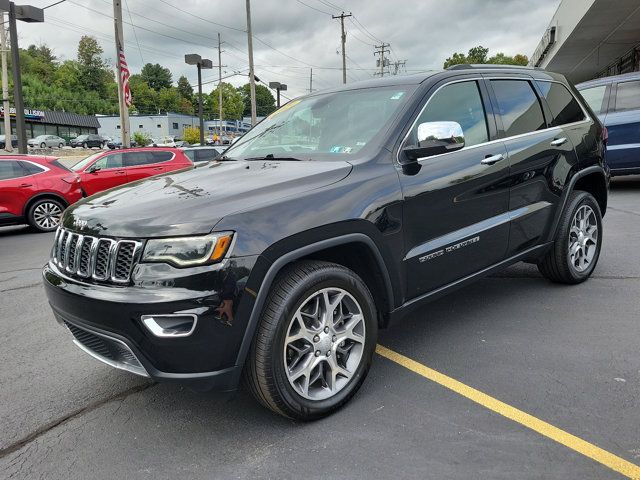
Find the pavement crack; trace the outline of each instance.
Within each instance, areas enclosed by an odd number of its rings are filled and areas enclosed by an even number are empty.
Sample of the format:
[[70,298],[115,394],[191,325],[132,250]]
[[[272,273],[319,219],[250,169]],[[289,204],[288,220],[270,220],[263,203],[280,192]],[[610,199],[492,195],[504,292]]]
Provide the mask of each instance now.
[[26,268],[11,270],[4,271],[0,271],[0,274],[14,273],[28,271],[42,270],[42,267],[29,267],[31,268]]
[[1,290],[0,289],[0,293],[8,292],[13,291],[29,288],[33,288],[35,287],[42,286],[42,282],[37,282],[39,283],[25,285],[16,287],[9,288]]
[[631,214],[636,216],[640,216],[640,213],[613,207],[609,206],[607,207],[610,211],[611,210],[623,213]]
[[50,431],[80,416],[90,412],[106,404],[114,401],[123,400],[129,396],[143,391],[158,384],[156,383],[146,383],[123,391],[117,394],[97,401],[76,410],[37,429],[25,437],[0,450],[0,460],[10,454],[19,450]]

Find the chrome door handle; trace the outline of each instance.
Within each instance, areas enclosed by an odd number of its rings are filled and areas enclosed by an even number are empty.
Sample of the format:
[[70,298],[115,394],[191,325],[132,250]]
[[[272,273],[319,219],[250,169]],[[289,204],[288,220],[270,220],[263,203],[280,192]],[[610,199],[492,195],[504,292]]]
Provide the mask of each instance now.
[[552,141],[550,143],[551,146],[560,146],[567,142],[567,138],[563,137],[561,138],[555,139]]
[[484,158],[481,162],[481,164],[486,165],[492,165],[504,159],[504,155],[500,154],[489,156],[488,156]]

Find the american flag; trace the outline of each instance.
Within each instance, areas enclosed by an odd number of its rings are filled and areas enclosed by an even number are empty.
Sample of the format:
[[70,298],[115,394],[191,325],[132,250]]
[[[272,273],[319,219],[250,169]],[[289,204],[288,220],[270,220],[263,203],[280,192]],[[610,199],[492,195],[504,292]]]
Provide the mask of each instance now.
[[121,76],[122,84],[124,99],[126,106],[129,107],[132,105],[132,99],[131,92],[129,84],[129,80],[130,74],[126,60],[125,55],[123,50],[120,50],[119,55],[120,74]]

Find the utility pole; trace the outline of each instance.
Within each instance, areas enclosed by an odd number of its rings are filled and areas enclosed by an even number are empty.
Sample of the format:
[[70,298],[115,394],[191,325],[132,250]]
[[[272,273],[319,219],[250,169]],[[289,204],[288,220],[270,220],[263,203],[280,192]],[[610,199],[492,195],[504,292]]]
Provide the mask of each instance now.
[[122,7],[121,0],[113,0],[114,16],[114,28],[116,49],[118,88],[118,92],[121,132],[122,142],[123,148],[129,148],[131,144],[130,141],[130,123],[128,109],[125,99],[123,85],[122,65],[120,60],[121,56],[124,52],[124,42],[122,22]]
[[314,69],[310,68],[310,74],[309,93],[312,93],[313,91],[313,70]]
[[341,35],[342,55],[343,77],[343,84],[346,84],[347,79],[346,72],[346,49],[345,51],[346,43],[346,34],[344,26],[344,18],[351,17],[352,13],[346,14],[343,12],[340,14],[342,15],[332,16],[333,19],[340,19],[341,23]]
[[398,75],[400,68],[401,67],[406,70],[406,64],[407,60],[405,58],[405,60],[393,62],[394,70],[392,73],[392,75]]
[[389,43],[382,43],[382,45],[375,45],[376,50],[373,55],[380,55],[379,61],[380,71],[380,76],[383,77],[384,75],[384,68],[386,67],[385,60],[385,53],[390,53],[389,49],[390,45]]
[[5,14],[3,11],[0,17],[1,22],[0,29],[1,66],[2,74],[2,90],[3,108],[5,139],[5,150],[9,152],[13,152],[11,126],[10,111],[8,87],[7,54],[7,45],[5,23]]
[[222,86],[222,69],[221,52],[222,54],[221,47],[221,37],[219,32],[218,34],[218,59],[219,81],[218,85],[219,95],[219,133],[220,143],[222,144],[221,136],[222,136],[223,121],[222,117],[223,113],[222,101],[223,103]]
[[250,86],[251,114],[251,123],[253,127],[257,122],[256,96],[255,85],[255,77],[253,57],[252,31],[251,24],[250,0],[246,0],[247,29],[248,41],[249,74]]

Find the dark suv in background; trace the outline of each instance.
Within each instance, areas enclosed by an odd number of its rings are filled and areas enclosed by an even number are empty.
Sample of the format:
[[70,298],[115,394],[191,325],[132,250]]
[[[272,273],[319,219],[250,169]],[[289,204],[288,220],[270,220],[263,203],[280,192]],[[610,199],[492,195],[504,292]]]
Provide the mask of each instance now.
[[576,86],[588,104],[601,120],[608,131],[607,152],[607,162],[610,167],[612,176],[640,174],[640,71],[621,75],[595,79]]
[[104,148],[107,144],[107,140],[100,135],[96,134],[90,134],[88,135],[81,135],[77,137],[70,140],[69,145],[74,148],[78,147],[87,148]]
[[[577,92],[562,76],[535,69],[463,65],[446,71],[365,81],[295,99],[269,116],[228,149],[220,161],[204,163],[181,173],[163,175],[95,195],[66,210],[43,275],[49,302],[58,321],[71,331],[77,345],[107,364],[161,381],[180,381],[197,388],[235,389],[242,376],[255,397],[267,407],[286,416],[307,420],[326,415],[348,402],[362,383],[372,361],[378,330],[412,313],[421,305],[517,261],[535,262],[544,276],[556,282],[575,284],[588,279],[596,265],[603,240],[602,217],[606,209],[609,175],[606,167],[603,126]],[[576,308],[567,292],[567,308]]]

